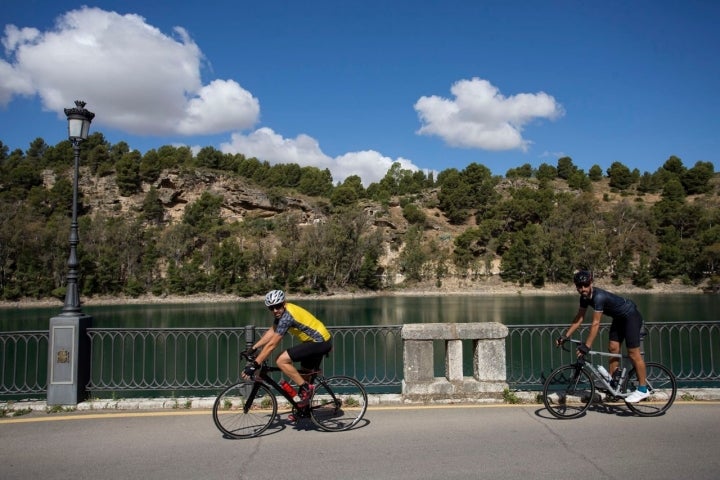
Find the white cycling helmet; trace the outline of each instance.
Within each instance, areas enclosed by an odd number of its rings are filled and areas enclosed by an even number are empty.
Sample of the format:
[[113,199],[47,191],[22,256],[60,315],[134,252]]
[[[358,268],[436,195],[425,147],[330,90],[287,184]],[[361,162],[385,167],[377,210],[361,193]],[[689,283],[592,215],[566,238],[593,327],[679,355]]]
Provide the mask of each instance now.
[[284,303],[285,301],[285,293],[281,290],[272,290],[266,294],[265,299],[265,305],[268,307]]

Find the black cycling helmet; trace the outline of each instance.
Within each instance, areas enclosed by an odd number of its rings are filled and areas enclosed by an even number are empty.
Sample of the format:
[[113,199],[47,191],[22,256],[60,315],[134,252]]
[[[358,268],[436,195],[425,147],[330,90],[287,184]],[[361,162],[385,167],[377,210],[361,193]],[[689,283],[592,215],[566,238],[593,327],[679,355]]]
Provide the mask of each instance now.
[[585,285],[589,285],[593,280],[593,275],[591,271],[585,270],[581,270],[574,274],[574,283],[576,286]]

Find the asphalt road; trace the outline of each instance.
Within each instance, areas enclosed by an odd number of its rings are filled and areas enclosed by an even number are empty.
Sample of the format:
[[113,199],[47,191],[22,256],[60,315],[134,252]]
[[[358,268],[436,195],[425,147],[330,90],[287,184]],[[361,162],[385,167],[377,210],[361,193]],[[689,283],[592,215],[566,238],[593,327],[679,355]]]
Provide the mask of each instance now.
[[227,440],[215,428],[209,410],[183,410],[156,412],[80,412],[58,415],[35,413],[22,417],[0,419],[0,478],[5,479],[212,479],[527,479],[719,479],[718,434],[720,430],[720,402],[676,403],[663,417],[643,418],[632,416],[623,408],[589,411],[586,416],[573,420],[555,420],[540,406],[370,407],[364,423],[350,432],[329,433],[316,430],[310,422],[296,427],[285,422],[285,416],[259,439]]

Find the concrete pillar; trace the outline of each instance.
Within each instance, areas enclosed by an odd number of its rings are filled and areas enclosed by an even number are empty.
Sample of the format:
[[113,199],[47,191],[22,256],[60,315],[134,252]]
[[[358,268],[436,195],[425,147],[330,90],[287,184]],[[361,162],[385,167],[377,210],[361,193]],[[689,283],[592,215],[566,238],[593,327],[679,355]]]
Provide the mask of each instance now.
[[50,319],[47,400],[47,405],[76,405],[86,397],[86,386],[90,377],[90,341],[86,332],[92,323],[92,317],[84,314],[80,313],[76,315],[60,315]]
[[404,373],[404,381],[412,383],[421,382],[425,382],[433,380],[434,376],[433,353],[433,345],[432,341],[425,340],[421,341],[413,341],[405,342],[403,351]]
[[[505,349],[505,339],[508,333],[508,328],[497,322],[448,324],[409,324],[403,326],[401,335],[403,339],[404,373],[402,389],[404,403],[450,403],[454,401],[473,402],[490,402],[502,399],[502,393],[508,386],[506,382]],[[445,377],[434,377],[433,354],[433,341],[445,340]],[[462,340],[471,340],[473,345],[473,377],[464,377]]]
[[505,340],[504,339],[491,339],[479,340],[475,342],[474,357],[474,378],[480,381],[506,381],[506,361]]
[[456,381],[463,381],[463,355],[462,340],[448,340],[446,343],[445,368],[447,380],[451,382]]

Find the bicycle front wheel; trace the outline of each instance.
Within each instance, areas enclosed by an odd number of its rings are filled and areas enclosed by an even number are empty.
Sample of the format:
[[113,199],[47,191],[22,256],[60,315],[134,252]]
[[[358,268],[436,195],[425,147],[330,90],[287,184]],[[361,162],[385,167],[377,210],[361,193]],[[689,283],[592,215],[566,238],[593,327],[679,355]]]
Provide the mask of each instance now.
[[[677,392],[677,386],[674,374],[666,367],[658,363],[650,362],[646,362],[646,366],[647,384],[650,395],[647,399],[637,403],[627,403],[626,405],[635,413],[640,416],[655,416],[663,414],[674,402]],[[627,392],[629,393],[635,390],[639,384],[636,370],[632,369],[628,375]]]
[[248,438],[257,436],[268,428],[277,414],[277,400],[268,387],[260,382],[245,381],[230,386],[219,394],[214,404],[212,413],[215,424],[222,433],[231,438]]
[[334,376],[317,380],[310,404],[310,413],[313,423],[323,430],[330,431],[341,431],[348,430],[357,424],[363,417],[367,408],[367,393],[362,384],[354,378],[345,376]]
[[543,399],[546,409],[554,416],[561,419],[572,419],[583,415],[588,408],[595,394],[595,386],[587,372],[581,367],[574,365],[565,365],[554,370],[546,380],[543,387]]

